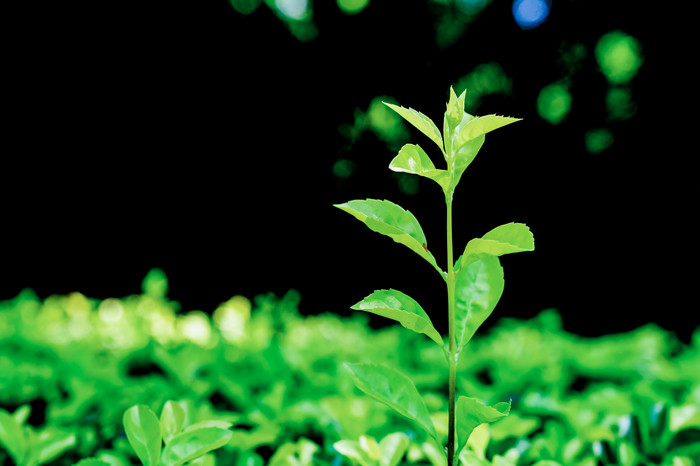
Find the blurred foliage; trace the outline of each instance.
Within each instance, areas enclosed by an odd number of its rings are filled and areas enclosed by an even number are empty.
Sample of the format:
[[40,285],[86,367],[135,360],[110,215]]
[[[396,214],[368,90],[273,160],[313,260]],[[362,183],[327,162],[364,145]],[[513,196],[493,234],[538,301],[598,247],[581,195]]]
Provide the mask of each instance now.
[[[11,464],[22,448],[34,451],[23,464],[70,464],[91,456],[117,466],[137,461],[122,428],[122,414],[133,404],[143,404],[160,413],[167,400],[178,400],[195,422],[214,419],[232,423],[233,437],[227,445],[207,456],[208,464],[257,465],[438,464],[440,456],[412,424],[356,390],[341,363],[371,361],[396,366],[409,375],[423,395],[440,435],[446,435],[446,363],[440,349],[422,336],[396,326],[376,330],[369,327],[366,314],[343,318],[329,314],[301,317],[298,312],[299,295],[294,290],[281,297],[266,294],[251,301],[239,295],[220,305],[211,316],[200,312],[181,312],[178,304],[167,299],[167,277],[157,269],[145,277],[142,295],[96,300],[77,293],[38,299],[30,289],[0,304],[0,464]],[[512,399],[511,415],[495,424],[478,428],[460,458],[464,465],[700,465],[700,328],[688,345],[679,341],[672,333],[651,325],[623,334],[587,339],[565,332],[557,312],[549,309],[530,321],[504,319],[487,333],[474,339],[461,356],[457,382],[464,393],[489,403]]]

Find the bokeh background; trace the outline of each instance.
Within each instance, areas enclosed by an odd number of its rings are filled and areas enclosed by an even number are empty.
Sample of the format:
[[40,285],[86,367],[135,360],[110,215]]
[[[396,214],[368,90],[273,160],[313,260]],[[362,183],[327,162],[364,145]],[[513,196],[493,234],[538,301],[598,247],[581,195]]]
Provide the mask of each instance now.
[[404,142],[420,143],[439,167],[441,159],[431,142],[379,104],[383,100],[418,109],[441,124],[449,87],[467,91],[467,110],[478,115],[497,113],[525,119],[488,135],[486,144],[463,178],[455,200],[455,247],[458,255],[469,239],[509,221],[527,222],[536,237],[536,252],[503,257],[507,288],[494,316],[530,317],[549,307],[560,309],[566,329],[588,336],[624,331],[652,321],[688,340],[698,321],[695,285],[697,192],[692,114],[692,42],[679,21],[686,14],[659,2],[568,0],[212,0],[198,1],[27,3],[6,6],[7,42],[4,74],[4,152],[0,177],[0,299],[11,298],[29,286],[41,297],[77,290],[95,299],[139,293],[142,279],[154,266],[163,269],[170,280],[169,296],[187,310],[212,311],[230,296],[299,290],[301,312],[348,314],[350,306],[377,288],[397,288],[416,298],[444,332],[444,285],[432,268],[405,248],[371,232],[331,204],[366,197],[392,200],[417,215],[426,233],[429,247],[444,267],[444,204],[441,191],[428,180],[394,174],[386,167]]

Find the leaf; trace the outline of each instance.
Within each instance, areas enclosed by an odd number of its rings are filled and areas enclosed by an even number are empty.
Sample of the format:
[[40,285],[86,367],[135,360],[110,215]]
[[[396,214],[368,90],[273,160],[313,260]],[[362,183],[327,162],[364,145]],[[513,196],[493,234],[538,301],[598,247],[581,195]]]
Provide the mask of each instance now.
[[419,223],[413,214],[388,200],[381,200],[367,199],[365,200],[353,200],[343,204],[335,204],[338,208],[349,213],[362,222],[369,228],[374,231],[391,237],[394,241],[404,245],[425,259],[444,276],[443,272],[439,268],[433,255],[428,250],[425,236]]
[[80,461],[73,466],[110,466],[110,463],[107,462],[99,459],[93,458],[85,458]]
[[131,407],[125,411],[123,418],[123,422],[126,434],[129,442],[144,466],[154,466],[158,464],[160,457],[162,440],[161,439],[160,424],[158,419],[154,412],[147,406],[139,404]]
[[521,120],[522,119],[495,115],[485,115],[487,116],[476,117],[470,120],[460,131],[458,139],[458,148],[468,142],[486,134],[487,133],[507,125]]
[[333,448],[342,455],[356,462],[361,466],[370,466],[371,462],[367,455],[359,445],[359,443],[348,440],[340,440],[333,443]]
[[40,464],[46,463],[56,458],[64,452],[76,445],[77,441],[75,432],[68,432],[59,430],[55,427],[51,426],[36,436],[34,449],[36,453],[37,461]]
[[495,256],[500,256],[506,254],[534,250],[534,238],[528,226],[524,224],[511,222],[497,227],[487,233],[480,238],[476,238],[469,241],[461,258],[458,262],[458,267],[464,267],[488,255]]
[[26,442],[22,427],[7,411],[0,409],[0,445],[3,445],[16,464],[23,464],[26,447]]
[[462,122],[464,114],[464,109],[466,93],[466,88],[458,98],[454,90],[451,86],[450,88],[450,98],[448,102],[445,117],[449,127],[453,129],[457,127]]
[[484,256],[481,260],[474,262],[463,268],[457,273],[455,291],[455,318],[457,353],[461,350],[468,342],[480,326],[493,311],[503,293],[504,283],[503,270],[497,257],[493,256]]
[[413,144],[406,144],[401,149],[397,155],[390,163],[389,168],[394,171],[415,174],[431,179],[438,183],[445,192],[449,188],[449,175],[448,171],[440,169],[436,169],[431,159],[420,146]]
[[510,403],[501,402],[496,404],[492,407],[486,405],[477,399],[464,396],[460,396],[457,401],[456,406],[456,430],[458,445],[455,455],[457,457],[467,442],[473,430],[481,424],[494,422],[508,415],[511,407]]
[[434,341],[441,347],[444,345],[443,339],[434,327],[428,315],[414,299],[399,291],[391,289],[389,290],[378,290],[351,307],[351,309],[365,311],[391,319],[396,320],[404,327],[413,331],[424,334]]
[[379,445],[381,452],[380,466],[397,466],[409,447],[410,441],[407,435],[402,432],[396,432],[386,436],[380,441]]
[[163,451],[161,461],[166,466],[179,466],[198,457],[203,455],[208,452],[228,444],[234,432],[217,427],[204,427],[183,432],[173,437]]
[[160,426],[163,439],[166,444],[177,434],[181,431],[184,425],[186,416],[184,409],[179,403],[171,400],[167,400],[163,407],[160,418]]
[[406,108],[385,102],[382,102],[396,112],[433,141],[443,150],[442,137],[440,131],[432,120],[422,113],[410,108],[406,109]]
[[220,420],[204,420],[188,426],[184,430],[185,432],[196,429],[206,427],[217,427],[223,429],[229,429],[233,424],[232,422]]
[[432,436],[438,438],[426,405],[412,381],[405,375],[389,367],[370,363],[362,363],[356,364],[344,363],[345,367],[349,370],[355,384],[361,391],[392,408],[400,414],[414,421],[423,428]]

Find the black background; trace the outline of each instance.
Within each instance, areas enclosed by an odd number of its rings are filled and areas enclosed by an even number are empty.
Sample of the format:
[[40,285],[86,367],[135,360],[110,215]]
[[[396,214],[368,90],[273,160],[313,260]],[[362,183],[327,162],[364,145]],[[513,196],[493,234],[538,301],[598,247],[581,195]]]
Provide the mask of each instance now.
[[[695,283],[697,186],[692,161],[698,156],[690,121],[694,85],[686,67],[693,59],[678,21],[684,13],[636,2],[554,0],[550,17],[539,28],[524,32],[513,22],[509,2],[493,0],[457,43],[444,49],[435,45],[436,21],[428,1],[374,0],[359,15],[345,16],[332,1],[314,1],[314,21],[320,34],[312,42],[299,42],[265,5],[249,16],[237,14],[225,0],[203,2],[25,3],[4,6],[7,40],[4,76],[4,153],[0,170],[0,299],[10,298],[28,286],[41,296],[76,291],[98,298],[139,293],[142,278],[152,266],[164,269],[170,280],[170,297],[187,309],[210,311],[233,295],[299,290],[303,313],[332,312],[347,316],[348,307],[375,289],[395,287],[413,296],[435,317],[446,307],[442,281],[429,265],[403,247],[373,233],[331,204],[367,197],[392,200],[417,215],[439,263],[444,264],[444,204],[440,190],[423,179],[417,196],[401,194],[387,166],[394,154],[369,133],[351,144],[337,129],[353,122],[355,108],[366,109],[373,96],[389,95],[441,122],[449,86],[480,63],[499,62],[513,81],[512,95],[486,98],[478,111],[524,117],[524,121],[492,133],[460,184],[455,200],[455,248],[458,255],[468,240],[510,220],[528,223],[536,237],[536,252],[503,257],[507,287],[495,315],[529,317],[550,306],[561,310],[566,328],[588,336],[623,331],[653,321],[687,339],[698,323]],[[633,118],[619,123],[605,120],[606,80],[598,70],[592,48],[603,34],[617,28],[639,39],[645,62],[630,86],[638,110]],[[563,46],[584,43],[589,53],[571,78],[572,114],[555,127],[537,116],[535,101],[539,90],[567,74],[558,58]],[[583,136],[588,129],[607,126],[616,137],[613,146],[597,156],[584,151]],[[332,176],[332,166],[341,156],[355,161],[359,167],[345,183]],[[411,137],[439,161],[427,138],[413,130]],[[442,331],[445,321],[433,317]]]

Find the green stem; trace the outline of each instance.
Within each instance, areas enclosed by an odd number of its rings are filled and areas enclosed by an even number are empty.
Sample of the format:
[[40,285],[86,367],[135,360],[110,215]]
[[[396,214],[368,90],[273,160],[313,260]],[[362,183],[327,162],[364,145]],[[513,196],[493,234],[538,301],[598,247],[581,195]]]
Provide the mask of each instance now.
[[446,197],[447,209],[447,268],[448,314],[448,326],[449,352],[448,356],[449,378],[449,409],[448,420],[449,424],[447,452],[448,462],[448,466],[454,466],[455,442],[455,396],[456,374],[456,341],[455,310],[455,281],[453,250],[452,231],[452,201],[451,197]]

